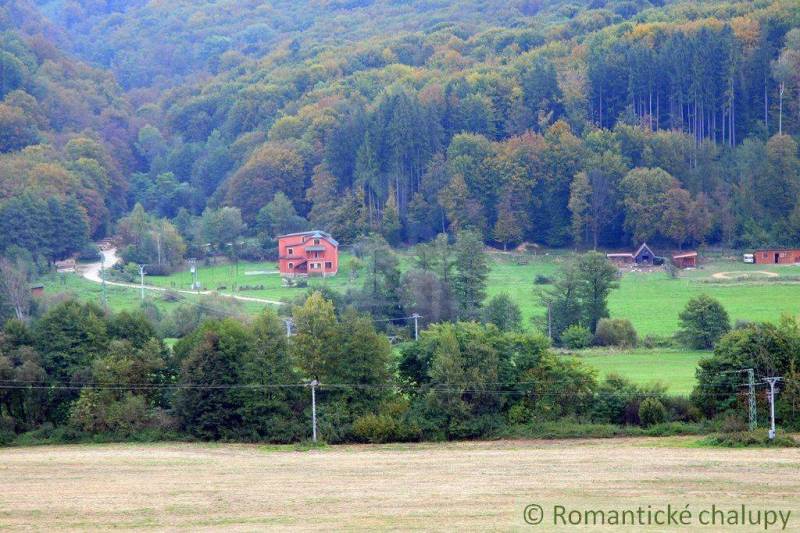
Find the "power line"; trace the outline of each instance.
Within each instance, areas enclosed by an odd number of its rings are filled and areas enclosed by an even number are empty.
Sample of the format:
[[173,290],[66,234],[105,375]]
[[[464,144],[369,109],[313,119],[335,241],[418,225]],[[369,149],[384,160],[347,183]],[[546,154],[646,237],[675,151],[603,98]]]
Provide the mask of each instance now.
[[[309,383],[275,384],[254,383],[250,384],[54,384],[37,383],[11,383],[0,384],[0,389],[9,390],[117,390],[121,391],[142,390],[154,391],[161,390],[225,390],[248,389],[253,390],[266,389],[283,389],[307,387]],[[316,387],[322,390],[341,390],[345,389],[364,390],[398,390],[441,393],[478,394],[531,394],[538,397],[551,397],[558,398],[575,395],[574,391],[547,391],[537,392],[523,387],[534,385],[554,385],[560,382],[535,382],[510,384],[506,389],[477,388],[429,385],[375,384],[341,384],[317,383]],[[649,397],[668,398],[675,396],[665,392],[627,391],[592,391],[592,397],[612,397],[645,398]],[[711,396],[728,397],[728,393],[712,393]],[[585,382],[576,385],[590,385]]]

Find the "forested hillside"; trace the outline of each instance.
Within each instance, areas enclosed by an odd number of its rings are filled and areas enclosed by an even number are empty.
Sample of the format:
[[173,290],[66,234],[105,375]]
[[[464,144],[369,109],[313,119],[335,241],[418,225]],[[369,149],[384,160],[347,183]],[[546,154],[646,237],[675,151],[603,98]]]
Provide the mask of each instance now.
[[50,259],[60,258],[80,248],[90,236],[100,237],[111,231],[111,222],[129,210],[127,199],[127,176],[139,166],[134,145],[137,129],[127,100],[111,73],[91,67],[72,58],[57,47],[59,33],[30,9],[8,2],[0,11],[0,177],[0,251],[17,246]]
[[[800,132],[800,6],[794,0],[685,2],[523,0],[516,2],[372,1],[222,2],[6,1],[1,11],[3,69],[0,140],[0,221],[5,225],[38,215],[25,227],[41,227],[47,197],[60,201],[59,209],[84,213],[87,233],[98,237],[113,231],[110,223],[139,203],[154,217],[169,219],[191,245],[193,218],[224,206],[240,210],[244,235],[272,234],[288,226],[275,223],[276,211],[293,226],[309,224],[328,230],[344,243],[375,230],[393,244],[422,242],[443,231],[476,228],[488,243],[503,247],[529,240],[550,246],[624,246],[647,238],[677,247],[705,242],[736,246],[800,243],[800,162],[796,137]],[[2,231],[0,249],[16,244],[55,257],[71,250],[48,251],[41,236]],[[20,194],[23,183],[45,194],[29,197]]]

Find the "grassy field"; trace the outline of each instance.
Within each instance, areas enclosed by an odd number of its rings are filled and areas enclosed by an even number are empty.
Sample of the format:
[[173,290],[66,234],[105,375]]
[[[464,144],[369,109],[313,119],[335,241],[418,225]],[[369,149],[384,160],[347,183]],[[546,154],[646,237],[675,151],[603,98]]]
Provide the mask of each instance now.
[[[727,309],[732,319],[776,321],[784,312],[793,315],[800,314],[800,266],[747,265],[730,258],[721,257],[707,263],[701,269],[681,272],[678,278],[672,278],[663,271],[625,271],[618,290],[613,291],[609,299],[611,316],[631,319],[641,338],[649,335],[670,336],[678,329],[678,315],[690,298],[705,293],[719,299]],[[569,258],[568,252],[531,255],[490,253],[491,268],[487,292],[489,296],[506,292],[520,305],[526,325],[531,317],[545,314],[535,292],[548,286],[533,284],[537,275],[553,278],[561,264]],[[231,264],[211,265],[198,265],[198,277],[204,288],[226,294],[244,286],[264,286],[256,290],[239,290],[238,294],[288,302],[309,288],[285,286],[276,272],[278,266],[273,262],[240,262],[238,269]],[[48,292],[71,291],[85,298],[100,302],[100,287],[71,275],[62,278],[54,275],[42,279]],[[347,271],[348,255],[343,253],[341,260],[342,270],[338,276],[324,279],[309,279],[308,284],[311,288],[326,286],[339,291],[362,284],[360,280],[350,281]],[[146,283],[166,288],[187,289],[191,287],[191,276],[187,270],[168,276],[147,276]],[[138,293],[135,289],[109,288],[109,304],[114,309],[127,309],[138,305]],[[247,309],[255,313],[264,306],[249,304]],[[410,263],[408,257],[402,256],[402,268],[408,268]]]
[[[498,531],[536,530],[523,521],[523,509],[530,504],[542,505],[546,516],[539,531],[569,531],[575,526],[552,526],[552,507],[559,504],[571,510],[658,508],[689,506],[694,515],[713,504],[727,510],[742,507],[792,511],[786,531],[800,528],[800,476],[800,449],[763,449],[737,450],[697,447],[698,437],[554,441],[511,441],[369,446],[340,446],[300,452],[292,448],[221,444],[179,444],[34,447],[0,450],[0,528],[4,530],[32,530],[183,529],[216,531],[372,529]],[[604,526],[593,531],[685,531],[693,528],[670,527],[654,528]],[[703,527],[709,531],[755,531],[759,528]]]
[[621,351],[598,349],[590,349],[578,352],[575,356],[579,360],[596,369],[600,378],[612,374],[618,374],[627,378],[635,383],[644,385],[658,382],[666,386],[669,393],[685,395],[690,394],[696,383],[695,373],[699,360],[709,356],[710,352],[695,352],[675,350],[639,350]]
[[[60,294],[74,294],[81,300],[94,302],[103,305],[103,293],[101,285],[85,279],[75,274],[52,274],[39,279],[40,283],[44,284],[46,294],[52,296]],[[109,309],[117,311],[140,309],[141,299],[140,290],[134,288],[106,285],[106,295]],[[152,302],[163,312],[167,312],[182,304],[201,303],[208,297],[201,295],[181,294],[179,301],[165,301],[163,292],[149,291],[145,290],[145,298]],[[255,314],[262,309],[265,305],[253,302],[240,302],[236,305],[240,307],[243,313]]]
[[[641,337],[648,335],[670,336],[678,329],[678,316],[689,299],[704,293],[719,299],[725,307],[733,320],[776,321],[784,313],[800,315],[800,267],[777,265],[747,265],[729,258],[718,258],[700,269],[680,272],[678,279],[672,278],[663,270],[649,271],[628,271],[624,273],[618,289],[612,292],[608,302],[611,316],[630,319]],[[507,254],[492,254],[492,268],[488,293],[492,295],[505,291],[519,304],[526,318],[545,314],[534,293],[534,288],[547,288],[532,284],[536,274],[552,277],[560,264],[566,260],[565,255],[542,255],[523,258],[528,264],[520,264],[520,258]],[[728,279],[718,279],[713,275],[734,272]],[[770,277],[760,272],[768,272],[775,277]]]

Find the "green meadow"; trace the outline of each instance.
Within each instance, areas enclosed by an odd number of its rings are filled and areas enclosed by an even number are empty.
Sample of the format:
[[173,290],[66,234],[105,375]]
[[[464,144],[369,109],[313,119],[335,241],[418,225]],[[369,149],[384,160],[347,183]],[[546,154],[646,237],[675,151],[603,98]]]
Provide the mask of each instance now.
[[[648,336],[669,337],[678,329],[678,315],[690,298],[705,293],[719,299],[733,320],[776,321],[783,314],[800,315],[800,266],[746,265],[732,257],[717,256],[704,262],[700,269],[679,272],[676,278],[660,269],[647,271],[624,271],[619,284],[608,299],[611,316],[630,319],[642,339]],[[278,266],[273,262],[241,262],[237,265],[199,263],[197,275],[203,289],[226,295],[232,294],[288,302],[316,287],[326,287],[339,291],[362,284],[361,279],[349,280],[349,255],[342,253],[340,274],[336,277],[309,279],[304,286],[287,286],[276,272]],[[642,384],[660,380],[668,385],[670,393],[689,393],[694,383],[697,363],[706,353],[675,350],[649,350],[613,351],[592,349],[579,352],[580,360],[597,369],[600,377],[614,372]],[[542,278],[554,279],[560,265],[569,260],[571,252],[552,251],[533,254],[518,254],[495,252],[489,253],[490,271],[487,292],[489,297],[506,292],[521,308],[526,326],[531,327],[530,319],[545,314],[536,293],[549,287]],[[100,285],[71,274],[47,276],[41,279],[47,294],[67,292],[86,300],[102,303],[102,289]],[[141,302],[139,289],[107,285],[108,306],[114,310],[135,310]],[[180,290],[191,290],[192,276],[187,269],[168,276],[147,276],[145,282],[149,285]],[[165,313],[183,303],[200,302],[208,296],[182,293],[179,302],[167,301],[162,293],[148,290],[145,296]],[[239,302],[240,312],[255,314],[266,305],[258,302]],[[401,251],[401,269],[410,269],[411,256]],[[538,275],[540,284],[534,283]]]
[[562,357],[572,357],[596,369],[600,379],[611,374],[617,374],[625,377],[637,384],[644,385],[658,383],[665,385],[669,393],[689,395],[696,382],[695,371],[700,360],[710,356],[709,352],[662,349],[646,350],[637,349],[624,351],[599,349],[587,349]]

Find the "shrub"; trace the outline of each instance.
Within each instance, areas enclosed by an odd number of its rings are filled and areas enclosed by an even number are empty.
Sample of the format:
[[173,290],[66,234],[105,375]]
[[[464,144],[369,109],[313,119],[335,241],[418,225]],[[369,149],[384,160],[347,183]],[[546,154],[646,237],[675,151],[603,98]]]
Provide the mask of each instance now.
[[508,419],[509,423],[513,425],[520,424],[524,424],[530,421],[532,417],[531,410],[527,406],[522,403],[517,403],[510,408],[508,412]]
[[552,279],[542,274],[537,274],[534,279],[534,284],[537,285],[547,285],[552,284]]
[[358,440],[371,443],[382,443],[394,440],[398,430],[399,423],[391,417],[386,415],[367,414],[355,420],[353,424],[353,435]]
[[178,292],[174,290],[167,290],[163,292],[161,297],[162,301],[169,302],[177,302],[183,300],[184,296]]
[[598,323],[595,335],[595,342],[602,346],[636,347],[638,339],[637,334],[631,322],[626,319],[601,319]]
[[700,441],[701,444],[709,446],[717,446],[734,448],[753,447],[796,447],[800,446],[791,436],[785,435],[777,435],[774,440],[769,440],[767,429],[760,429],[755,431],[741,431],[729,433],[723,433],[710,436]]
[[580,349],[588,347],[592,341],[592,334],[589,328],[576,324],[568,327],[561,335],[561,343],[566,347],[572,349]]
[[673,348],[677,346],[673,337],[668,337],[653,335],[648,335],[643,338],[640,344],[644,347],[648,349],[661,348]]
[[639,407],[639,418],[642,426],[648,427],[666,422],[668,417],[667,410],[659,399],[652,397],[648,397],[642,401]]
[[724,433],[739,433],[747,431],[747,425],[742,417],[733,413],[726,413],[722,418],[720,425],[720,431]]
[[679,316],[680,327],[677,337],[689,347],[697,349],[712,349],[718,340],[730,330],[730,320],[728,314],[719,301],[706,295],[701,295],[690,300]]

